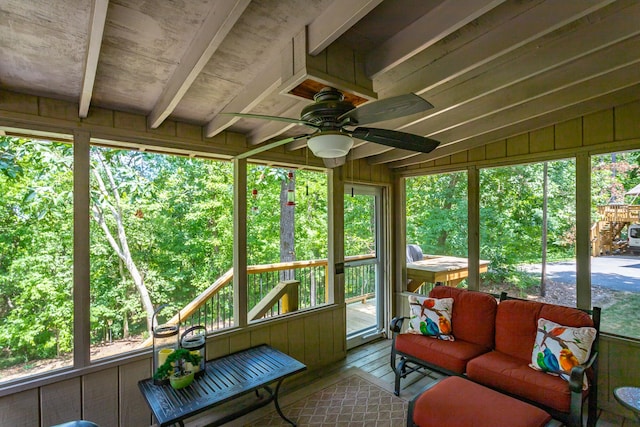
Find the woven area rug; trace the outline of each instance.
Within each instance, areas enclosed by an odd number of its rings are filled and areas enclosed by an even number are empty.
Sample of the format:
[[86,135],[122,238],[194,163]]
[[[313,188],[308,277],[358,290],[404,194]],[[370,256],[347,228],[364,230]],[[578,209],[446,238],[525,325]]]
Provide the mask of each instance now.
[[[280,401],[283,413],[300,427],[313,426],[331,427],[340,426],[358,427],[363,426],[395,427],[405,426],[408,402],[399,397],[395,396],[391,390],[391,385],[383,384],[376,378],[371,375],[356,368],[325,378],[321,378],[302,389],[283,397]],[[270,404],[270,411],[259,419],[244,425],[253,427],[274,426],[289,426],[277,413]]]

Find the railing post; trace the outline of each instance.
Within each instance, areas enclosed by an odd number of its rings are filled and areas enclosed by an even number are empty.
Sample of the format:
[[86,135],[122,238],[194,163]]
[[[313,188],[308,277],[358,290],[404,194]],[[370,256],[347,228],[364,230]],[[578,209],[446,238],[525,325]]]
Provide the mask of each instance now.
[[293,312],[298,310],[299,298],[299,282],[293,281],[288,284],[285,294],[282,297],[282,313],[286,313]]

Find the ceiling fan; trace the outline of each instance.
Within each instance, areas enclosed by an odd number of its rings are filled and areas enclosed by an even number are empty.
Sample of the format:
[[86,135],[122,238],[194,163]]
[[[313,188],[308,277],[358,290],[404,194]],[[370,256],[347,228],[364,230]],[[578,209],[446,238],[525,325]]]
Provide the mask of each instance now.
[[439,145],[439,141],[421,136],[393,130],[364,127],[360,125],[398,118],[428,110],[434,106],[418,95],[411,93],[375,101],[356,107],[349,101],[345,100],[343,93],[334,88],[326,87],[314,95],[314,103],[303,108],[300,119],[245,113],[224,113],[240,117],[280,121],[302,125],[315,129],[312,133],[290,137],[264,145],[237,156],[237,158],[244,158],[296,140],[308,139],[307,145],[316,156],[324,159],[326,167],[334,167],[343,164],[349,151],[353,145],[353,138],[401,149],[427,153],[432,151]]

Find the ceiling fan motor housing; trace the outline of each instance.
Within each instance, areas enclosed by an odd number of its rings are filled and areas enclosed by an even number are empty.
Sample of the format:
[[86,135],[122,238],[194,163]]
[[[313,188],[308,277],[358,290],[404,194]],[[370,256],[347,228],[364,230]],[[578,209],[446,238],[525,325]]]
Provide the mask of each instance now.
[[356,107],[351,102],[345,101],[342,93],[336,89],[332,88],[324,88],[314,96],[314,103],[303,108],[301,115],[301,120],[317,125],[322,130],[339,130],[345,123],[338,122],[337,118]]

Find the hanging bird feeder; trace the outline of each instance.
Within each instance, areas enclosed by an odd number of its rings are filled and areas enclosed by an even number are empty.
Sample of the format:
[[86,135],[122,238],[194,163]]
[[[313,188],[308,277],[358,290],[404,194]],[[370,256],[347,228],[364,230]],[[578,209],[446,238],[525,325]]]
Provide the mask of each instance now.
[[293,172],[288,172],[288,181],[287,200],[286,205],[289,206],[295,206],[295,191],[293,187],[294,183],[293,182],[293,176],[294,178]]

